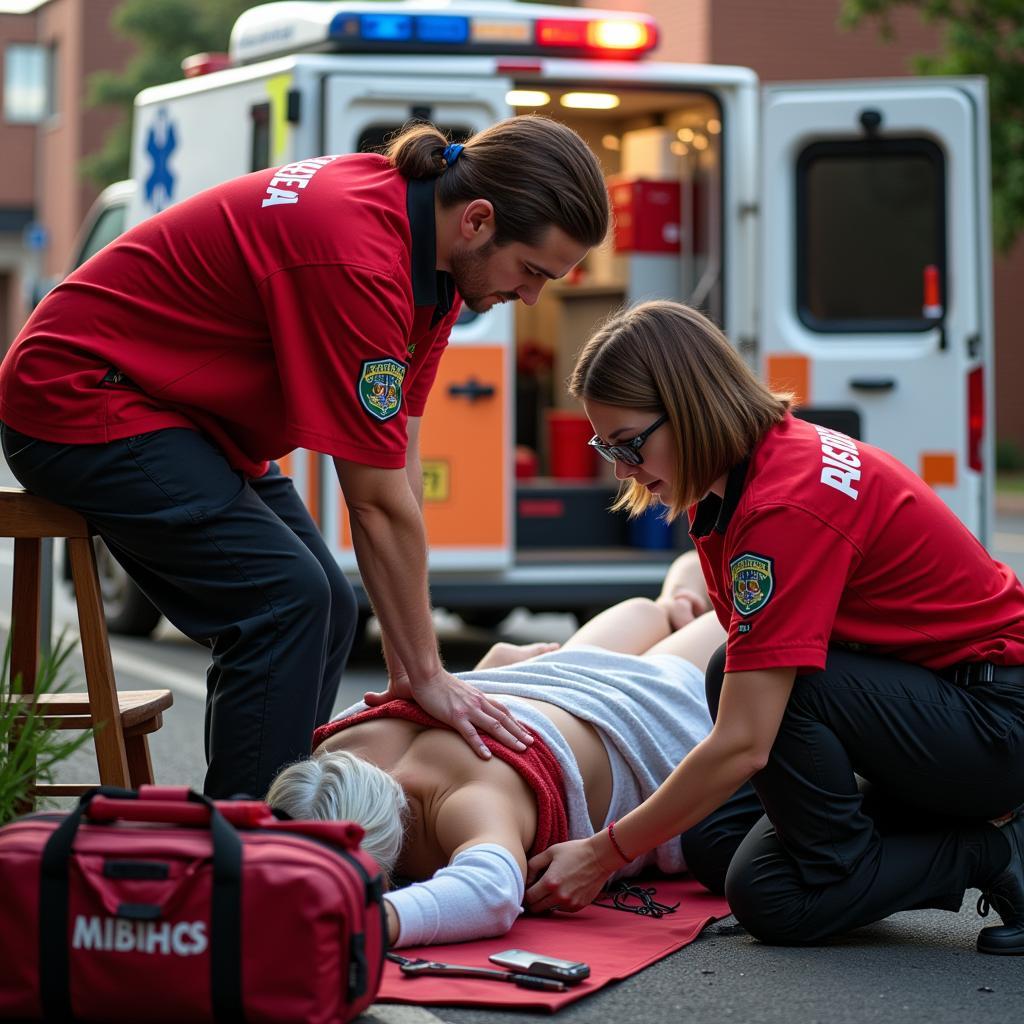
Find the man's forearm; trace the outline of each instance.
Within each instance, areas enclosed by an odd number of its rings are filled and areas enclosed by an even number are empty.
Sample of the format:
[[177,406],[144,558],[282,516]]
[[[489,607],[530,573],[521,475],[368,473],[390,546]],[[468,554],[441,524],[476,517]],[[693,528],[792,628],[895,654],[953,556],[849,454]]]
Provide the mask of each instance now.
[[429,604],[426,540],[422,517],[411,490],[403,500],[398,498],[390,508],[378,506],[350,507],[353,542],[360,573],[392,654],[397,657],[410,678],[428,677],[442,669]]

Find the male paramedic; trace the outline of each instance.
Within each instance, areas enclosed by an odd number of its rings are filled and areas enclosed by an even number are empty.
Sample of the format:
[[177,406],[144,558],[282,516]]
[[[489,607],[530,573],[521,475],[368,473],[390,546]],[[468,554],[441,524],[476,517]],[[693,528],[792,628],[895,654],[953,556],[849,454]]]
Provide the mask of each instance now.
[[534,303],[546,281],[565,276],[606,233],[609,207],[600,165],[582,140],[558,121],[532,116],[503,120],[458,146],[425,123],[406,130],[383,155],[321,156],[238,178],[187,199],[134,227],[71,274],[34,311],[0,367],[0,441],[13,472],[26,489],[81,512],[153,603],[185,634],[210,647],[205,726],[207,795],[263,794],[282,765],[309,754],[309,737],[330,715],[358,620],[354,596],[297,493],[273,460],[299,447],[332,456],[350,516],[359,570],[382,627],[389,685],[369,703],[405,696],[457,729],[482,757],[490,756],[479,732],[520,750],[530,738],[502,706],[443,670],[430,614],[418,441],[420,417],[461,301],[478,313],[506,300]]

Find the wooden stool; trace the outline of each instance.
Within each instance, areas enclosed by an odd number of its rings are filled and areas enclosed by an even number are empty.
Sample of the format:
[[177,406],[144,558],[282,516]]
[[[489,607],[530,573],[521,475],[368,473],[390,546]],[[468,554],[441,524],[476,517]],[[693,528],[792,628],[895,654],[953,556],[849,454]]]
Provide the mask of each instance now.
[[[87,521],[71,510],[16,488],[0,488],[0,537],[15,538],[11,638],[11,680],[21,674],[23,700],[44,711],[44,719],[63,729],[95,728],[94,737],[100,784],[132,788],[154,781],[147,736],[162,726],[162,714],[174,700],[169,690],[149,690],[117,693],[92,539]],[[43,538],[65,538],[74,586],[88,693],[34,695],[39,652],[41,543]],[[32,789],[36,795],[76,796],[95,784],[38,784]]]

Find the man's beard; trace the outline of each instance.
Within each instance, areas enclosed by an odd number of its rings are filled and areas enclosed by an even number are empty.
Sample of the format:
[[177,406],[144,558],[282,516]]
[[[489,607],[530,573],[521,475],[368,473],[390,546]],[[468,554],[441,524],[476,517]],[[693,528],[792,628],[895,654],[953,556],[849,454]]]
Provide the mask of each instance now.
[[450,270],[457,292],[461,297],[465,306],[474,312],[480,313],[492,308],[495,302],[487,303],[488,299],[497,296],[504,300],[514,300],[518,297],[516,293],[497,292],[488,288],[488,261],[497,247],[491,238],[479,248],[474,251],[464,247],[457,247],[449,254]]

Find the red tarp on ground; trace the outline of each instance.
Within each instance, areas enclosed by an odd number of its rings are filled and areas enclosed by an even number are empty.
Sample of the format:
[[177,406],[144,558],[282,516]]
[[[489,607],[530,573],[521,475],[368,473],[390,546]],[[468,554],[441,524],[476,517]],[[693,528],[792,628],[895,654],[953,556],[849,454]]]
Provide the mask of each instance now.
[[397,952],[406,957],[493,968],[488,955],[513,948],[589,963],[591,970],[588,980],[561,993],[536,991],[494,981],[442,976],[405,977],[395,963],[387,962],[378,1000],[426,1005],[474,1006],[555,1011],[596,991],[612,981],[621,980],[690,943],[707,924],[730,913],[727,903],[690,879],[630,880],[656,889],[655,900],[664,904],[681,903],[675,912],[659,919],[596,906],[574,915],[521,916],[508,934],[497,938],[448,945],[402,949]]

